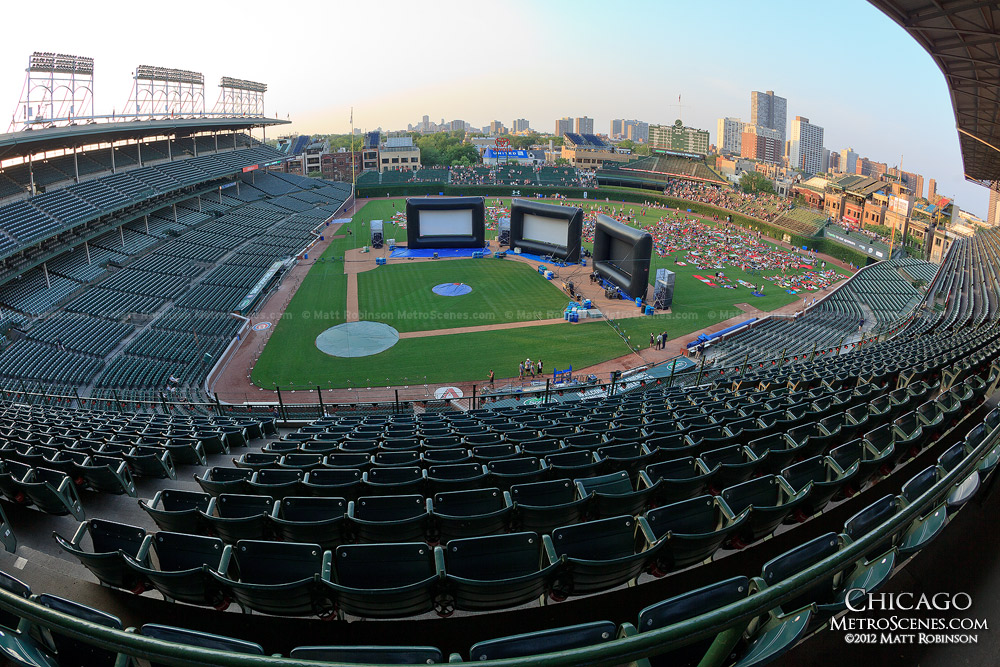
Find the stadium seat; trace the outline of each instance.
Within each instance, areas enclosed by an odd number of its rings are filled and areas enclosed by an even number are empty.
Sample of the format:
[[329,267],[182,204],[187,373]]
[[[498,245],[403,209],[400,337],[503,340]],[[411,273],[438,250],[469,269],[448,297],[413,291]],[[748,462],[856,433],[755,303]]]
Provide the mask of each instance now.
[[473,611],[508,608],[541,599],[550,588],[560,564],[541,566],[544,557],[542,541],[536,533],[511,533],[502,535],[455,539],[451,540],[443,549],[445,577],[443,587],[445,595],[438,598],[450,599],[456,609]]
[[431,465],[427,467],[426,484],[428,493],[475,489],[484,485],[487,474],[486,469],[479,463],[468,462],[466,463]]
[[708,470],[697,458],[687,457],[650,464],[640,472],[640,478],[644,485],[649,488],[656,487],[655,503],[660,504],[668,504],[703,494],[711,481],[715,472]]
[[414,466],[376,466],[363,473],[363,492],[367,495],[387,495],[392,494],[403,495],[423,493],[425,486],[425,473],[422,468]]
[[727,543],[738,548],[772,533],[776,528],[804,502],[811,489],[811,484],[796,493],[780,476],[768,475],[724,489],[721,495],[735,515],[743,512],[748,506],[752,508],[749,521],[727,539]]
[[[53,632],[38,628],[39,633],[51,647],[60,665],[84,665],[96,667],[103,665],[110,667],[116,664],[119,658],[118,652],[108,651],[58,632]],[[52,595],[42,594],[35,599],[39,604],[85,621],[117,630],[123,630],[122,622],[116,617],[83,604]]]
[[[848,593],[855,602],[868,593],[877,591],[889,578],[895,564],[895,549],[891,549],[871,560],[861,559],[852,567],[831,577],[819,580],[784,605],[794,609],[815,603],[818,616],[815,621],[846,609]],[[768,586],[772,586],[831,556],[846,546],[844,540],[835,533],[830,532],[804,543],[767,562],[762,569],[761,578]]]
[[328,497],[284,497],[275,507],[271,519],[274,535],[285,541],[318,544],[325,549],[332,549],[344,542],[343,532],[346,520],[347,502],[344,498]]
[[[254,655],[264,655],[263,648],[258,644],[251,642],[203,632],[176,627],[156,624],[144,624],[139,631],[140,635],[157,639],[169,643],[227,652]],[[160,667],[161,663],[150,661],[150,667]]]
[[35,640],[25,633],[0,626],[0,655],[7,664],[23,667],[60,667],[60,663]]
[[176,479],[176,473],[170,453],[161,447],[137,446],[128,453],[123,455],[123,459],[128,465],[133,474],[144,477],[171,479]]
[[[46,513],[57,515],[70,515],[79,520],[84,520],[84,511],[73,480],[66,474],[44,468],[30,468],[24,476],[16,483],[16,487],[24,497],[29,498],[36,508]],[[8,462],[8,466],[13,466],[14,462]]]
[[861,439],[855,439],[831,450],[829,457],[842,469],[847,470],[856,464],[858,468],[857,472],[849,483],[846,493],[859,491],[877,474],[884,474],[890,470],[889,463],[893,455],[894,449],[892,444],[887,445],[884,450],[879,450],[873,445]]
[[656,557],[659,544],[651,545],[633,516],[620,516],[556,528],[550,535],[543,535],[543,541],[550,564],[562,562],[565,566],[558,581],[553,585],[552,596],[558,599],[570,595],[583,595],[609,589],[627,582],[631,585]]
[[167,600],[178,600],[192,604],[210,606],[222,609],[228,605],[225,592],[208,572],[212,571],[225,575],[229,570],[232,552],[232,547],[223,543],[219,538],[162,531],[153,535],[150,551],[152,561],[141,562],[125,554],[124,559],[127,565],[133,569],[140,580],[150,582]]
[[249,490],[247,483],[251,478],[254,471],[248,468],[213,467],[206,470],[203,476],[194,475],[194,479],[205,492],[213,496],[217,496],[221,494],[246,494]]
[[718,492],[722,489],[748,480],[761,470],[767,460],[767,452],[760,459],[747,447],[740,445],[732,445],[702,452],[699,457],[704,468],[712,472],[711,488],[714,492]]
[[278,500],[289,495],[300,495],[303,491],[302,482],[305,474],[302,469],[264,468],[254,473],[247,484],[250,495],[262,495],[271,497]]
[[[641,633],[659,629],[711,612],[724,606],[746,598],[750,591],[750,580],[743,576],[737,576],[675,596],[649,606],[640,611],[636,628]],[[652,665],[696,665],[705,654],[715,637],[710,637],[651,658]]]
[[505,490],[516,484],[522,484],[540,481],[546,473],[544,461],[534,457],[519,458],[490,461],[486,464],[489,485]]
[[433,607],[435,594],[443,572],[440,566],[441,558],[435,556],[435,549],[423,543],[383,543],[371,544],[343,545],[337,548],[333,558],[334,568],[326,585],[339,613],[363,617],[380,618],[406,617],[430,611]]
[[328,615],[332,609],[329,599],[320,582],[327,577],[330,570],[330,552],[314,544],[240,540],[233,551],[237,567],[238,579],[209,570],[210,575],[218,580],[223,589],[232,593],[241,607],[275,615]]
[[264,536],[269,525],[268,518],[273,510],[275,500],[269,496],[233,494],[222,494],[213,499],[206,511],[198,511],[202,521],[207,527],[210,533],[219,537],[228,544],[235,544],[241,540],[249,540],[260,539]]
[[359,469],[339,468],[317,468],[306,473],[301,484],[303,490],[315,496],[343,497],[348,500],[354,500],[361,494],[363,475]]
[[175,489],[165,489],[157,492],[150,503],[143,499],[138,501],[140,506],[154,521],[161,530],[174,532],[195,534],[202,533],[205,529],[199,511],[207,512],[212,498],[209,494]]
[[659,482],[635,489],[627,472],[622,471],[594,477],[574,480],[579,496],[590,499],[588,514],[594,518],[606,518],[615,516],[640,514],[650,502],[657,490]]
[[512,485],[509,492],[514,509],[514,522],[518,530],[546,533],[557,527],[578,522],[582,517],[589,499],[578,497],[575,485],[566,479],[556,479],[548,481]]
[[[139,563],[148,563],[148,554],[152,537],[147,535],[144,529],[134,526],[98,519],[91,519],[80,524],[71,540],[67,540],[54,531],[53,536],[60,548],[74,556],[95,575],[102,584],[127,590],[142,591],[145,582],[123,561],[122,554],[127,554]],[[90,540],[90,549],[86,550],[83,545],[84,539],[89,536]]]
[[501,491],[495,488],[481,488],[468,490],[437,493],[428,502],[432,525],[432,543],[436,541],[445,544],[452,539],[493,534],[504,531],[509,525],[512,505]]
[[328,663],[347,664],[404,664],[408,665],[427,664],[436,664],[446,662],[442,653],[438,648],[426,646],[304,646],[294,648],[288,656],[294,660],[308,660]]
[[471,661],[506,659],[515,659],[578,648],[593,646],[616,639],[618,626],[609,621],[598,621],[577,625],[550,629],[478,642],[471,647],[469,656]]
[[[0,570],[0,589],[26,599],[32,596],[31,590],[28,585],[15,577]],[[0,609],[0,626],[15,629],[18,627],[22,619],[14,613],[6,610]]]
[[749,518],[751,509],[747,508],[736,516],[720,496],[705,495],[652,509],[640,518],[640,525],[647,533],[647,538],[650,543],[664,542],[657,554],[656,568],[662,573],[706,560],[714,554],[730,534],[742,528]]
[[857,473],[860,463],[856,462],[850,468],[843,470],[832,458],[825,456],[815,456],[788,467],[781,471],[781,476],[795,493],[805,490],[807,486],[812,485],[807,497],[796,511],[796,520],[804,520],[823,510],[832,499],[839,494]]
[[363,496],[349,503],[347,512],[348,524],[346,528],[356,541],[366,543],[389,542],[393,540],[405,540],[411,542],[424,541],[429,528],[430,514],[423,495],[394,495],[392,496]]

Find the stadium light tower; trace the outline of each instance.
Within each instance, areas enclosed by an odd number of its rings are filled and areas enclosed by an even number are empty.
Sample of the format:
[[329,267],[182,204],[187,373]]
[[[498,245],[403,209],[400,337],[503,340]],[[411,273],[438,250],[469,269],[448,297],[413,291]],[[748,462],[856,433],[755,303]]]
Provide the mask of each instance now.
[[134,84],[123,118],[146,119],[181,117],[196,117],[205,115],[204,74],[192,71],[143,65],[136,68],[133,74]]
[[24,85],[18,106],[13,115],[9,131],[40,126],[67,125],[79,120],[93,120],[94,97],[94,58],[35,51],[29,58]]
[[258,117],[264,117],[264,101],[263,96],[267,89],[266,84],[223,76],[220,82],[220,95],[212,113],[225,116]]

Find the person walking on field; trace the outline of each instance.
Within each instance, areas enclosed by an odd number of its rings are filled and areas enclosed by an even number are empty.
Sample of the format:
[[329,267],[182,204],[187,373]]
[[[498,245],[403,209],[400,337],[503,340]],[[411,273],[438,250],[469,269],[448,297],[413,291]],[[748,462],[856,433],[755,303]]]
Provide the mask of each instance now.
[[494,371],[491,369],[489,372],[489,385],[492,387],[494,384],[495,374],[494,376]]
[[662,335],[657,335],[656,340],[656,349],[658,350],[662,348],[663,340],[663,339]]
[[539,376],[540,375],[542,375],[543,369],[543,365],[542,360],[539,359],[537,363],[537,368]]
[[524,364],[522,361],[519,365],[519,379],[523,379],[524,375]]
[[650,336],[650,348],[652,348],[654,346],[655,340],[654,334],[651,331]]

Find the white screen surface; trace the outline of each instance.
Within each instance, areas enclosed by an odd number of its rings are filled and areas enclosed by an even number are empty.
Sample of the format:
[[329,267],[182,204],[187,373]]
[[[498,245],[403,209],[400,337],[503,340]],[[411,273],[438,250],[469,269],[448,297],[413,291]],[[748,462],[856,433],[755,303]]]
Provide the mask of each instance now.
[[473,236],[473,209],[441,210],[432,210],[424,209],[420,211],[419,226],[419,236]]
[[558,246],[567,246],[568,234],[568,223],[567,219],[544,217],[532,214],[524,214],[523,221],[522,237],[527,240],[552,244]]

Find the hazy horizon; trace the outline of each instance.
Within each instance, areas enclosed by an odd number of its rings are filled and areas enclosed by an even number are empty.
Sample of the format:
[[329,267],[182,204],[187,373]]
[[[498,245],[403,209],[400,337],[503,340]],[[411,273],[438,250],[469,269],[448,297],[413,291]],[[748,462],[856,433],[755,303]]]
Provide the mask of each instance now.
[[293,124],[267,130],[270,137],[278,133],[348,133],[352,108],[357,129],[405,129],[426,114],[434,121],[460,119],[481,127],[496,119],[509,126],[514,118],[528,118],[533,129],[551,133],[557,117],[594,117],[596,132],[608,133],[613,117],[668,124],[681,117],[686,125],[707,129],[716,143],[716,119],[730,115],[748,121],[751,90],[771,90],[788,100],[788,124],[798,114],[825,128],[825,146],[834,152],[851,146],[861,156],[919,173],[936,180],[938,193],[955,197],[962,208],[983,217],[989,191],[964,179],[955,120],[944,77],[926,52],[896,24],[866,2],[806,3],[777,0],[749,5],[728,0],[708,0],[699,3],[639,1],[626,5],[604,1],[508,2],[501,6],[443,0],[414,11],[414,5],[393,0],[364,5],[303,2],[287,7],[251,0],[234,13],[226,6],[178,1],[165,8],[106,1],[97,8],[56,0],[42,32],[16,31],[6,40],[3,51],[9,64],[0,71],[0,108],[15,109],[24,80],[24,67],[32,51],[52,51],[95,57],[95,113],[122,112],[129,97],[132,70],[139,64],[196,70],[206,75],[206,107],[213,108],[221,75],[267,82],[266,115],[291,120]]

